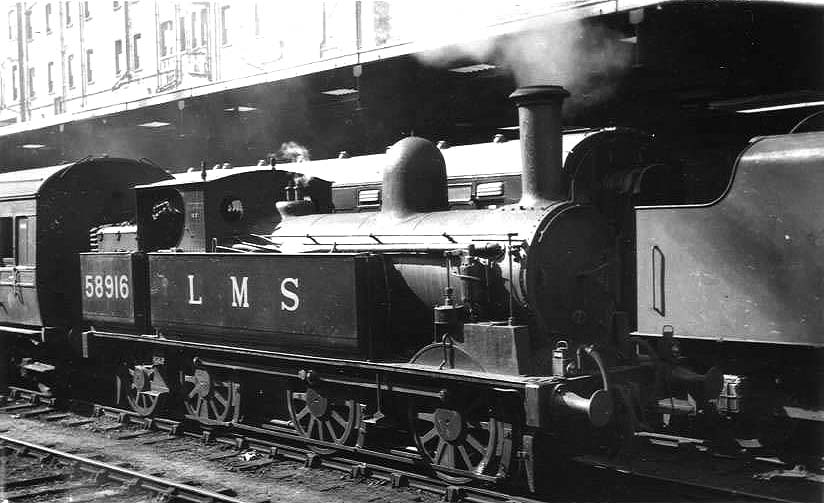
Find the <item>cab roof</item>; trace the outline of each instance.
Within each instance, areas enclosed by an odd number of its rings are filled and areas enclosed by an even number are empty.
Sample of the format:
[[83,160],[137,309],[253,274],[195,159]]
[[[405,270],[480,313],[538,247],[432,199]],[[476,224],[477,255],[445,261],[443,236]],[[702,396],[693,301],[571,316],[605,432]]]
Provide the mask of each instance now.
[[174,187],[185,186],[188,188],[192,188],[241,174],[260,172],[271,172],[272,168],[268,166],[247,166],[245,167],[240,167],[217,169],[207,169],[205,181],[203,178],[201,170],[175,174],[174,178],[150,184],[140,185],[136,186],[137,189],[160,187]]
[[36,196],[45,182],[53,176],[76,163],[69,163],[60,165],[40,168],[19,170],[0,174],[0,200],[24,198]]

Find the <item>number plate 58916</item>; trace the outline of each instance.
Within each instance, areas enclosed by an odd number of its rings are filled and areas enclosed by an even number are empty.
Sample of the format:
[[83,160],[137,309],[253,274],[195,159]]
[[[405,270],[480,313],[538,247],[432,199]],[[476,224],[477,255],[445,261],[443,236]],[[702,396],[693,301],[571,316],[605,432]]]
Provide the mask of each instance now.
[[130,290],[129,279],[127,275],[105,275],[85,275],[84,288],[86,298],[94,298],[125,299],[129,298]]

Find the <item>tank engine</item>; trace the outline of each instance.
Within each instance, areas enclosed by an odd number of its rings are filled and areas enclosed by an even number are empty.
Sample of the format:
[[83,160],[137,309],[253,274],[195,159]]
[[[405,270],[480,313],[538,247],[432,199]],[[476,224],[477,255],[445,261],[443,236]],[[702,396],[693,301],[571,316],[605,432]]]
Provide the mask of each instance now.
[[[584,413],[596,427],[605,425],[613,413],[605,362],[594,345],[608,343],[618,284],[618,256],[612,229],[592,203],[569,199],[569,184],[561,168],[560,108],[567,91],[554,86],[519,89],[513,96],[520,109],[524,162],[520,202],[492,209],[449,211],[445,164],[440,149],[421,138],[405,138],[390,148],[383,174],[381,210],[374,212],[333,213],[328,182],[279,169],[255,168],[194,173],[172,180],[138,187],[137,249],[112,245],[81,257],[84,282],[101,283],[97,278],[126,277],[136,293],[127,299],[92,288],[84,296],[84,317],[95,328],[86,334],[89,347],[135,347],[118,372],[122,400],[142,413],[153,414],[172,396],[182,396],[188,417],[207,423],[237,422],[242,418],[240,397],[286,389],[285,406],[296,431],[325,448],[358,442],[367,425],[408,424],[420,455],[445,477],[508,475],[512,468],[512,427],[530,432],[550,427],[556,417]],[[576,348],[586,361],[573,370]],[[135,232],[132,228],[111,229],[107,234]],[[332,411],[342,420],[329,422]],[[176,393],[175,374],[182,376]],[[106,243],[130,242],[109,238]],[[276,380],[263,386],[261,378]]]

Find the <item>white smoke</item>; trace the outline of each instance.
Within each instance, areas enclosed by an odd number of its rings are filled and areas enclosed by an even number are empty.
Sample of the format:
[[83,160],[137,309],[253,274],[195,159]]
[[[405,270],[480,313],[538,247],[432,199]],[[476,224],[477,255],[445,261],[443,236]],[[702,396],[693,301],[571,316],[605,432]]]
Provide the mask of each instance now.
[[567,104],[589,105],[599,102],[611,95],[624,72],[632,66],[634,45],[620,41],[622,35],[601,27],[574,20],[551,20],[532,24],[521,32],[444,46],[421,53],[418,57],[424,64],[445,67],[467,60],[492,64],[511,73],[518,86],[545,84],[562,85],[573,94]]

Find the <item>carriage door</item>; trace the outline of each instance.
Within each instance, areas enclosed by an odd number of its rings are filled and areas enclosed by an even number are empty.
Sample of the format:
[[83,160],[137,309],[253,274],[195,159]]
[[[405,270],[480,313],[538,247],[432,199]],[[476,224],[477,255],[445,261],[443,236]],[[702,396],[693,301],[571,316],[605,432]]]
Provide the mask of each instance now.
[[14,323],[16,320],[16,310],[14,307],[15,300],[13,283],[16,275],[15,240],[15,225],[14,218],[10,216],[8,217],[0,217],[0,324]]
[[33,216],[17,216],[15,224],[15,248],[17,263],[17,274],[16,295],[21,305],[21,314],[28,323],[38,325],[42,324],[36,288],[36,259],[35,254],[36,236],[35,229],[37,219]]
[[39,325],[41,321],[35,288],[35,256],[34,251],[35,239],[34,226],[35,218],[26,216],[0,218],[0,249],[2,264],[0,268],[0,301],[4,305],[0,315],[0,323],[5,323],[31,325]]
[[0,267],[4,268],[13,266],[15,265],[14,244],[14,236],[13,217],[0,217]]

